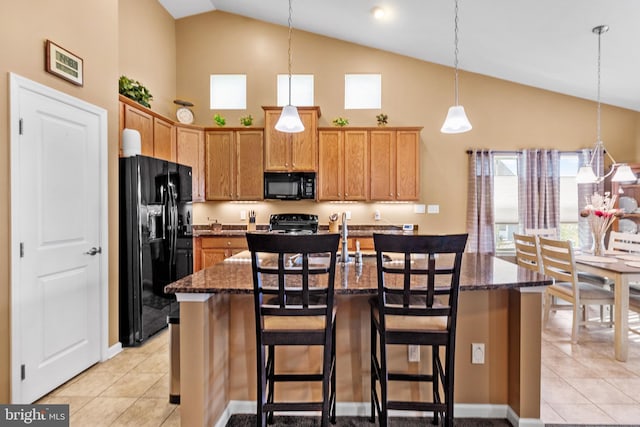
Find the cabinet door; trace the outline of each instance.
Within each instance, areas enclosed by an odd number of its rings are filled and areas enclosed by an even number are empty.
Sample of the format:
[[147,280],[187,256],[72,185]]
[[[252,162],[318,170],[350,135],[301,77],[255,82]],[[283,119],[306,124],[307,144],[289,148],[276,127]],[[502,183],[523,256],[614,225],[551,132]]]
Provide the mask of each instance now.
[[281,110],[267,110],[265,113],[265,139],[264,162],[264,170],[269,171],[285,171],[289,170],[289,149],[288,145],[289,139],[289,134],[275,130],[275,126],[281,113]]
[[396,133],[392,130],[376,130],[370,132],[370,148],[369,152],[370,158],[370,166],[369,170],[371,178],[370,183],[370,196],[371,200],[394,200],[395,186],[395,170],[394,166],[395,162],[395,139]]
[[233,190],[234,186],[233,175],[234,153],[234,131],[211,131],[206,133],[205,152],[205,182],[206,200],[233,200]]
[[259,130],[236,131],[236,156],[235,174],[236,190],[235,199],[240,200],[262,200],[264,195],[263,186],[263,132]]
[[153,118],[154,126],[153,133],[154,157],[172,162],[176,162],[176,144],[175,127],[170,123],[155,117]]
[[223,248],[203,248],[201,252],[201,268],[204,269],[223,261],[227,256],[227,250]]
[[192,167],[192,193],[193,201],[204,201],[205,196],[204,191],[204,132],[200,130],[183,127],[178,126],[176,130],[176,139],[177,163],[183,164]]
[[153,126],[153,117],[150,115],[127,104],[124,104],[124,120],[125,124],[123,128],[134,129],[140,132],[141,138],[141,155],[154,157]]
[[368,168],[368,132],[364,130],[353,131],[345,130],[344,135],[344,200],[355,200],[360,201],[367,200]]
[[419,131],[408,131],[398,130],[396,138],[396,161],[395,170],[396,192],[395,196],[396,200],[401,200],[405,201],[414,200],[418,200],[419,194]]
[[317,141],[316,137],[317,121],[317,112],[314,110],[299,110],[299,116],[305,128],[303,132],[291,134],[288,134],[291,140],[290,169],[298,171],[316,171]]
[[319,153],[318,157],[319,167],[317,181],[318,179],[318,200],[343,200],[343,160],[342,156],[343,150],[343,139],[344,133],[340,130],[323,130],[319,132],[318,149]]

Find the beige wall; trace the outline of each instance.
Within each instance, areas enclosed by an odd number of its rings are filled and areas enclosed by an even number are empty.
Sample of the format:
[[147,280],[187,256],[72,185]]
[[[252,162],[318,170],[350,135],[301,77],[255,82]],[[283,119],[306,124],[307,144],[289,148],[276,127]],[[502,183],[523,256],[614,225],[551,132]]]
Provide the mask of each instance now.
[[[413,215],[413,206],[365,203],[345,205],[292,202],[262,203],[250,208],[259,211],[258,222],[266,222],[268,213],[294,210],[318,213],[324,224],[332,211],[352,210],[354,223],[373,223],[373,211],[381,210],[384,223],[418,223],[425,232],[451,232],[465,230],[467,148],[515,149],[541,147],[569,150],[593,146],[596,138],[596,105],[592,102],[466,72],[460,74],[460,98],[474,127],[473,132],[457,135],[443,135],[439,131],[448,108],[453,101],[453,71],[449,68],[300,31],[293,31],[293,73],[311,73],[315,75],[315,99],[322,112],[320,126],[329,126],[334,117],[348,117],[351,125],[375,125],[376,110],[343,110],[343,77],[345,73],[381,73],[383,89],[382,111],[389,115],[390,126],[423,126],[421,153],[421,203],[441,205],[438,215]],[[258,127],[265,123],[261,105],[276,105],[275,74],[287,72],[287,28],[221,12],[212,12],[176,20],[177,52],[177,96],[194,102],[197,125],[213,126],[213,113],[220,112],[233,127],[240,116],[251,113]],[[618,161],[640,161],[638,148],[640,113],[603,105],[602,118],[602,134],[607,148]],[[247,73],[247,111],[238,111],[209,111],[209,75],[214,73]],[[226,203],[197,204],[194,210],[195,223],[205,223],[208,216],[226,222],[239,223],[239,211],[248,206]]]
[[150,90],[154,98],[150,103],[152,109],[160,114],[173,118],[176,105],[172,103],[175,98],[176,72],[176,58],[175,19],[155,0],[119,0],[119,46],[118,53],[120,74],[139,81]]

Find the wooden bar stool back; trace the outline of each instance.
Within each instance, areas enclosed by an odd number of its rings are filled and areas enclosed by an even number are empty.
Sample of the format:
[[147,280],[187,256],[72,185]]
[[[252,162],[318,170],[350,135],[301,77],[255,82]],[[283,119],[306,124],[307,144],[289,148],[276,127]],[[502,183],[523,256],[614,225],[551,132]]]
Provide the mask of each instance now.
[[[447,427],[453,425],[455,338],[459,285],[462,256],[467,240],[467,234],[428,236],[373,234],[377,262],[378,295],[370,299],[371,311],[371,419],[373,423],[377,412],[381,426],[388,425],[388,410],[423,411],[433,412],[436,425],[441,414]],[[390,345],[414,345],[425,346],[431,350],[431,362],[430,372],[422,373],[415,369],[404,371],[389,368],[389,349]],[[388,386],[391,381],[416,383],[421,382],[431,383],[430,398],[406,401],[391,399]]]
[[[267,421],[272,424],[274,411],[322,411],[321,425],[325,426],[330,421],[335,424],[335,323],[334,286],[336,259],[339,240],[339,234],[305,235],[247,233],[246,237],[251,255],[256,326],[257,372],[257,425],[265,426]],[[276,363],[275,346],[323,346],[321,372],[278,373]],[[322,402],[299,401],[274,401],[275,385],[279,382],[298,382],[303,381],[322,382]]]

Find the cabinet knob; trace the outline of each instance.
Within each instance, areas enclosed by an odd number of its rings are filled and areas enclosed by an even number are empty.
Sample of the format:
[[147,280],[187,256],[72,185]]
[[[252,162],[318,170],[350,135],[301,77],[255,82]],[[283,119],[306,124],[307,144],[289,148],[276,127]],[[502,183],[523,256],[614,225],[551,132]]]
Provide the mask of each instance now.
[[348,197],[348,193],[345,193],[345,197]]
[[388,194],[390,195],[388,196],[393,197],[393,194],[391,193]]
[[227,246],[230,246],[231,244],[231,242],[229,241],[227,241]]
[[339,191],[338,196],[341,197],[341,193]]

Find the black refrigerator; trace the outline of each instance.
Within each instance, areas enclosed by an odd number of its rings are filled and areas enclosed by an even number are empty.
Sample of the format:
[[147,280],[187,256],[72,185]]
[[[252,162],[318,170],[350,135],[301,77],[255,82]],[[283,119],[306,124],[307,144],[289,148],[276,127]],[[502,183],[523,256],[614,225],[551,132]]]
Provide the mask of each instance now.
[[174,295],[164,293],[164,286],[193,272],[192,215],[192,184],[191,167],[145,156],[120,158],[119,171],[120,232],[119,239],[119,322],[120,340],[123,346],[136,346],[167,326],[167,316],[178,316],[179,306]]

